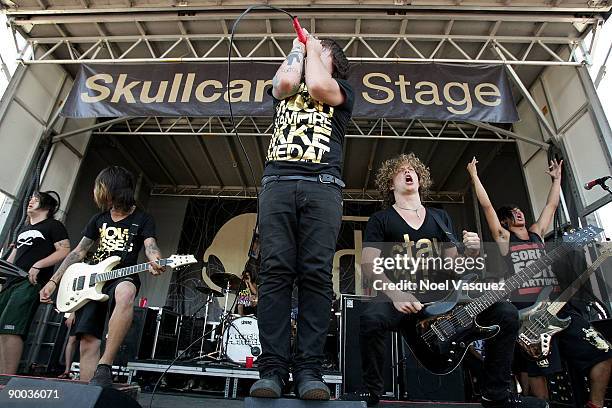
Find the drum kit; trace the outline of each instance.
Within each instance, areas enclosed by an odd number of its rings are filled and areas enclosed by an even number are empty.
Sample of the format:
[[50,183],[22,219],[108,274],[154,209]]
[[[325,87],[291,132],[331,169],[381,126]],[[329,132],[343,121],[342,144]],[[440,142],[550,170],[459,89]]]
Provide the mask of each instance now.
[[229,295],[233,292],[237,297],[239,291],[244,288],[244,283],[237,275],[226,273],[215,273],[210,276],[212,282],[223,289],[223,293],[210,288],[201,286],[195,289],[207,296],[206,300],[202,307],[205,309],[205,313],[202,338],[207,327],[209,307],[214,298],[224,297],[224,304],[219,330],[215,333],[214,340],[216,347],[213,353],[204,354],[204,341],[201,341],[200,352],[196,360],[212,360],[218,362],[227,361],[239,364],[245,364],[248,357],[252,357],[254,362],[261,353],[261,346],[259,340],[259,332],[256,316],[242,316],[231,313],[228,309]]

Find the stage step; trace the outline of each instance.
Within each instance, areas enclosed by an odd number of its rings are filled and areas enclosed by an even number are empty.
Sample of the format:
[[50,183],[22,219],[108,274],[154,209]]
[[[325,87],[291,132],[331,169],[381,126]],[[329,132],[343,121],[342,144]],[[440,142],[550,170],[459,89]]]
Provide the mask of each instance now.
[[361,401],[340,401],[336,400],[332,401],[308,401],[297,399],[289,399],[281,398],[277,399],[269,398],[256,398],[246,397],[244,403],[244,407],[247,408],[366,408],[367,406],[365,402]]

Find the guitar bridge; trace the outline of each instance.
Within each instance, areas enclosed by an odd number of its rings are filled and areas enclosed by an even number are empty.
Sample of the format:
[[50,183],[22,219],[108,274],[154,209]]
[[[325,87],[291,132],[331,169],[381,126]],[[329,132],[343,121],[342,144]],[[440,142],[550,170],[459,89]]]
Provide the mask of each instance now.
[[549,333],[545,333],[541,335],[542,354],[545,356],[549,354],[550,350],[550,346],[552,337]]

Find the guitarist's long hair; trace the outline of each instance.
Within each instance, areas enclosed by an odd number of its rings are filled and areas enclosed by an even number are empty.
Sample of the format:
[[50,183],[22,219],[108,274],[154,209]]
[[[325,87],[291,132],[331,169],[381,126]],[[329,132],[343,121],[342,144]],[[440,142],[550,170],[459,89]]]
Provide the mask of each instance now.
[[96,178],[94,189],[94,198],[95,202],[100,209],[104,211],[114,208],[125,212],[129,212],[135,203],[134,193],[135,187],[134,179],[131,173],[125,168],[118,166],[109,166],[101,171]]

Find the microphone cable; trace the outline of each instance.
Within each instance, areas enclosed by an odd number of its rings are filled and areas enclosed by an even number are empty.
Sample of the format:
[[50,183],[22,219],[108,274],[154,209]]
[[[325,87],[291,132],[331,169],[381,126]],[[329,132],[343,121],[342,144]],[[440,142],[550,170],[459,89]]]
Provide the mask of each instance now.
[[[232,99],[230,91],[231,73],[231,66],[232,50],[234,46],[234,37],[236,29],[243,18],[252,11],[258,9],[271,9],[286,14],[292,21],[293,26],[298,34],[299,38],[303,37],[297,18],[287,11],[278,7],[266,4],[264,5],[254,5],[249,7],[237,17],[232,26],[228,48],[226,88],[230,120],[233,132],[246,159],[255,191],[256,197],[258,200],[259,192],[252,163],[237,129],[233,111]],[[192,347],[201,340],[210,334],[215,328],[205,333],[193,342],[180,353],[169,365],[159,378],[154,386],[148,408],[152,408],[153,400],[156,392],[163,378],[174,364]],[[236,296],[230,308],[231,311],[235,306],[238,296]],[[256,226],[258,225],[259,217],[259,210],[256,213]]]
[[[258,9],[271,9],[286,14],[291,20],[296,32],[300,32],[299,36],[303,36],[297,18],[287,11],[283,9],[270,5],[265,4],[261,5],[253,5],[249,7],[237,17],[232,26],[228,51],[228,57],[226,87],[227,97],[231,124],[234,134],[247,161],[255,191],[257,200],[259,197],[259,193],[255,176],[252,164],[245,147],[236,127],[233,111],[232,100],[230,92],[231,72],[231,66],[232,50],[234,46],[234,37],[236,29],[243,17],[244,17],[252,11]],[[259,210],[256,213],[256,228],[259,220]]]

